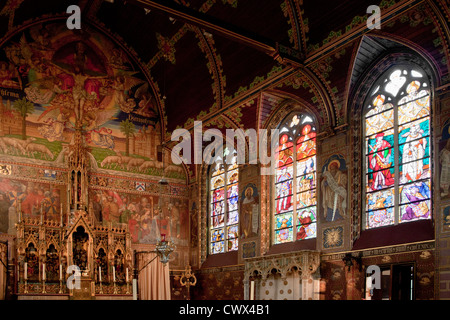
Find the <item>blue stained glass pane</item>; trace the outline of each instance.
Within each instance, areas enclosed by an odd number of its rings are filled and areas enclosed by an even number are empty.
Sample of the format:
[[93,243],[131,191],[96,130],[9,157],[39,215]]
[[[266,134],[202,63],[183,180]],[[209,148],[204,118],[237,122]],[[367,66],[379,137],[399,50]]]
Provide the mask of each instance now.
[[429,123],[429,117],[412,122],[408,123],[405,125],[399,126],[399,145],[410,141],[421,139],[420,138],[429,136],[430,130]]
[[218,241],[220,242],[211,243],[211,254],[215,254],[224,252],[224,241]]
[[383,209],[379,210],[369,211],[367,213],[368,219],[367,224],[367,228],[373,228],[390,225],[394,223],[394,208],[392,207],[390,208]]
[[211,237],[211,242],[216,242],[224,240],[224,229],[222,228],[218,229],[216,229],[212,230]]
[[233,197],[237,197],[239,194],[238,184],[234,184],[227,187],[227,197],[229,198]]
[[431,202],[432,201],[428,200],[423,201],[415,202],[400,206],[400,222],[405,222],[417,220],[422,219],[431,219]]
[[430,180],[424,180],[426,181],[417,182],[401,186],[400,187],[400,203],[403,204],[410,202],[415,202],[425,200],[431,198]]
[[229,198],[227,199],[228,205],[228,209],[229,211],[233,211],[238,209],[238,197],[232,197],[234,198]]
[[316,171],[316,157],[311,157],[303,161],[297,161],[297,176],[306,175],[304,174],[312,173]]
[[230,224],[235,224],[239,222],[239,215],[238,211],[232,211],[228,213],[228,220],[227,224],[232,225]]
[[287,229],[276,230],[275,233],[275,244],[289,242],[293,241],[293,229],[291,228],[285,228]]
[[276,219],[275,223],[275,227],[276,229],[280,229],[290,227],[292,227],[293,223],[293,213],[291,212],[287,213],[286,213],[275,215],[275,219]]

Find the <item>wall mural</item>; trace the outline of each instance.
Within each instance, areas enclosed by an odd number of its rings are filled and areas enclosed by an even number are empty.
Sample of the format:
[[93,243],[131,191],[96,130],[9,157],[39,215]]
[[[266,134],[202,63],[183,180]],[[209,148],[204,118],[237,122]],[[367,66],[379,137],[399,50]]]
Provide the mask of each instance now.
[[65,199],[65,186],[41,182],[28,181],[24,181],[6,178],[0,178],[0,232],[6,233],[15,234],[15,224],[18,220],[17,209],[20,206],[24,218],[31,218],[40,219],[41,213],[45,219],[51,220],[59,222],[61,218],[61,209],[63,212],[63,219],[65,219],[65,208],[60,207]]
[[[166,154],[164,163],[158,160],[157,146],[161,144],[160,116],[154,93],[141,70],[126,53],[103,35],[86,27],[80,32],[69,31],[64,23],[46,23],[33,26],[11,37],[0,49],[0,160],[13,167],[7,178],[0,177],[0,233],[15,233],[15,224],[19,218],[17,212],[20,207],[25,218],[39,218],[42,212],[45,219],[59,221],[61,210],[66,216],[67,208],[67,182],[65,174],[72,146],[79,142],[77,133],[82,129],[82,136],[88,148],[89,167],[91,180],[98,174],[118,181],[125,175],[135,181],[158,181],[160,176],[175,179],[185,179],[184,169],[170,162],[170,155]],[[180,247],[189,246],[189,211],[187,198],[177,197],[176,188],[162,199],[162,214],[158,209],[159,196],[151,195],[147,192],[135,193],[98,189],[91,184],[89,191],[89,212],[102,225],[117,224],[128,225],[134,243],[154,243],[163,232]],[[22,167],[63,171],[64,177],[57,184],[45,183],[46,177],[21,174]]]
[[[165,234],[167,239],[171,238],[177,246],[188,246],[189,228],[189,211],[188,207],[189,203],[187,199],[183,199],[163,197],[160,204],[160,196],[134,194],[107,190],[102,190],[90,189],[91,206],[95,219],[100,223],[127,224],[131,235],[133,243],[148,243],[152,244],[156,243],[161,234]],[[159,205],[162,209],[162,212],[159,211]]]
[[[50,161],[57,166],[63,164],[68,152],[68,145],[73,143],[74,132],[77,125],[82,126],[85,140],[90,148],[91,166],[95,169],[101,169],[130,172],[140,174],[163,175],[163,164],[157,160],[157,146],[161,143],[160,118],[155,98],[145,77],[123,51],[119,49],[101,34],[91,31],[85,31],[78,33],[68,30],[64,24],[49,23],[36,25],[12,38],[4,46],[0,53],[0,112],[1,116],[0,129],[0,154],[37,160]],[[165,177],[184,178],[184,172],[181,167],[171,165],[166,167]]]

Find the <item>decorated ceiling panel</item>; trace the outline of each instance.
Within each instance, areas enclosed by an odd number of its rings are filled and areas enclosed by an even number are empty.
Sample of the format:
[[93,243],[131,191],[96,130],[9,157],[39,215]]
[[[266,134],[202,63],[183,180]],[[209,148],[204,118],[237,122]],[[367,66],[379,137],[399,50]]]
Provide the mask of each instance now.
[[[322,124],[338,126],[347,122],[346,99],[351,89],[346,86],[352,73],[353,61],[362,35],[375,36],[379,39],[390,38],[429,57],[433,56],[443,85],[448,82],[448,29],[445,25],[444,1],[439,0],[429,3],[425,1],[355,1],[333,2],[322,0],[311,1],[293,0],[262,1],[218,0],[128,1],[116,0],[112,1],[94,0],[77,2],[82,11],[82,29],[74,33],[82,37],[90,37],[90,31],[95,30],[113,39],[117,48],[123,51],[133,65],[132,70],[140,70],[138,78],[146,81],[151,103],[160,122],[155,129],[160,131],[163,140],[170,140],[170,133],[176,128],[184,127],[192,129],[193,121],[197,120],[224,125],[249,126],[260,122],[262,115],[250,116],[242,112],[242,106],[259,97],[264,90],[274,90],[307,104],[316,110]],[[70,2],[64,1],[48,1],[8,0],[0,11],[0,26],[5,42],[11,34],[19,32],[24,22],[33,19],[59,20],[62,26],[69,15],[65,11]],[[382,10],[382,30],[370,30],[366,28],[367,7],[374,4]],[[109,74],[107,69],[98,67],[97,73]],[[128,93],[135,100],[135,88]],[[273,110],[274,105],[263,107]],[[392,19],[392,12],[398,14]],[[385,46],[388,51],[393,46]]]

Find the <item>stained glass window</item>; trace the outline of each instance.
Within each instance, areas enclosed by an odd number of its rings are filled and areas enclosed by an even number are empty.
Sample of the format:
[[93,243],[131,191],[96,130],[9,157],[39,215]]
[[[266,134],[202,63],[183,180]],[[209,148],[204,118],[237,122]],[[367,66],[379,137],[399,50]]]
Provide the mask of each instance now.
[[[234,157],[229,165],[219,156],[217,163],[213,164],[211,168],[210,185],[210,254],[215,254],[238,250],[238,229],[239,217],[238,210],[239,190],[238,188],[239,174],[237,163],[236,152],[233,151]],[[229,151],[225,148],[224,158],[225,160]]]
[[316,129],[311,117],[303,114],[296,114],[287,118],[279,127],[279,142],[276,151],[276,156],[277,162],[275,176],[274,224],[274,243],[276,244],[312,238],[316,237]]
[[373,87],[366,102],[365,125],[365,154],[366,159],[365,192],[366,203],[365,210],[366,215],[365,228],[373,228],[405,222],[431,218],[431,195],[430,126],[430,94],[429,85],[424,72],[410,66],[399,66],[388,70]]

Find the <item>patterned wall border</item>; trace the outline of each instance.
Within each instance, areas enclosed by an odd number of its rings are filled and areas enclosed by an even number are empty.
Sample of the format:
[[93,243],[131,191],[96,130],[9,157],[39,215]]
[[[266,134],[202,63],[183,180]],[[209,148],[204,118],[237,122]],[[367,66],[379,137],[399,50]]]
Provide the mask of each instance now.
[[396,254],[400,254],[409,252],[413,252],[431,250],[435,250],[435,240],[430,240],[428,241],[420,242],[393,246],[376,248],[367,249],[358,251],[350,251],[335,253],[325,253],[321,255],[321,261],[329,261],[342,260],[348,252],[353,256],[357,256],[361,253],[362,258],[380,256]]

